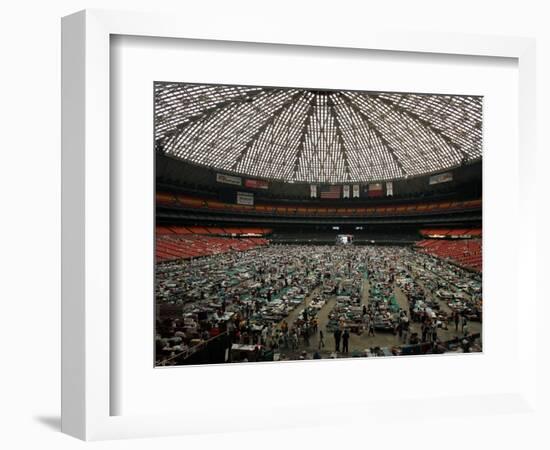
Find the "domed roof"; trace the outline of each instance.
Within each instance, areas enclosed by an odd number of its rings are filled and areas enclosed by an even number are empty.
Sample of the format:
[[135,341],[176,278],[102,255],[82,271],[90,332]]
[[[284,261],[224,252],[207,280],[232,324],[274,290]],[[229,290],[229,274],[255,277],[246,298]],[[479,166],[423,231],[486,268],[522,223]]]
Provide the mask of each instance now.
[[392,180],[436,172],[479,160],[482,153],[482,98],[475,96],[440,95],[324,90],[173,83],[155,83],[155,134],[157,150],[185,161],[231,173],[295,182],[328,183],[362,182]]

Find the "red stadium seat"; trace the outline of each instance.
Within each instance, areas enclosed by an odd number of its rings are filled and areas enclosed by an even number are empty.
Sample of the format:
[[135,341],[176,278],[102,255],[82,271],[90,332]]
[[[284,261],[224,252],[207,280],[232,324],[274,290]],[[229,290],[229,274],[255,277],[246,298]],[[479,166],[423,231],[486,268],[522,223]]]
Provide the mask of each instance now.
[[[418,242],[416,246],[421,251],[443,259],[451,260],[461,266],[480,271],[482,270],[482,243],[481,239],[461,239],[457,240],[439,239],[429,239]],[[458,230],[461,231],[469,231],[467,230]]]

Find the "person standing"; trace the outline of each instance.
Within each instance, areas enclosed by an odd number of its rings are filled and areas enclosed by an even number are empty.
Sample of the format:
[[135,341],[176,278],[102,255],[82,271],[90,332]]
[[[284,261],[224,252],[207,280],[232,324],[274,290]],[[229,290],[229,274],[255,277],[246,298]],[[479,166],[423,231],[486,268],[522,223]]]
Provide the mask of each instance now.
[[310,334],[309,326],[308,328],[307,323],[303,328],[303,335],[304,345],[308,348],[310,344],[309,340]]
[[422,335],[421,342],[426,342],[428,333],[428,327],[426,323],[427,322],[423,322],[421,328]]
[[317,318],[313,318],[311,321],[312,329],[313,333],[316,333],[318,329],[318,323]]
[[408,343],[409,328],[407,323],[403,323],[402,336],[402,340],[405,344]]
[[299,338],[297,333],[296,330],[293,330],[292,335],[291,343],[291,347],[293,351],[297,350],[299,342]]
[[375,326],[374,319],[372,318],[369,319],[368,330],[368,336],[375,336]]
[[464,334],[464,330],[465,326],[467,329],[468,325],[468,320],[466,316],[467,315],[463,315],[462,320],[462,331]]
[[437,330],[437,325],[435,322],[432,327],[431,333],[431,337],[432,343],[436,343],[438,339]]
[[319,339],[318,348],[319,350],[325,347],[324,338],[324,334],[322,330],[319,330]]
[[346,328],[342,336],[343,346],[343,353],[348,353],[349,351],[349,339],[350,335],[348,329]]
[[334,332],[335,347],[335,351],[338,352],[340,352],[340,347],[341,331],[338,327]]

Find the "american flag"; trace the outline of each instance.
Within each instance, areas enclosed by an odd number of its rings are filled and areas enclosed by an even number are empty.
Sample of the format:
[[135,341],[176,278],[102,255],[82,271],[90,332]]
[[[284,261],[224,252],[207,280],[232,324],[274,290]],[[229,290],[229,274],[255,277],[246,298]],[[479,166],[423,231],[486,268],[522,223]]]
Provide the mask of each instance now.
[[323,199],[339,199],[341,195],[341,186],[337,185],[331,185],[329,186],[321,186],[320,191],[320,198]]

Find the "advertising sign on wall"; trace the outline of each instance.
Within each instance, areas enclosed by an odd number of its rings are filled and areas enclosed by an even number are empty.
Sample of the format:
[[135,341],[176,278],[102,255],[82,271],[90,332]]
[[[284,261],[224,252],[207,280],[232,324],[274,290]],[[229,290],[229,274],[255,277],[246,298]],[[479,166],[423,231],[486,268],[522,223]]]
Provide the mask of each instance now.
[[239,177],[224,174],[218,173],[216,175],[216,181],[220,183],[229,184],[239,186],[243,185],[242,184],[242,179]]
[[245,187],[251,188],[254,189],[263,189],[268,190],[269,186],[268,182],[263,180],[249,179],[245,179],[244,183]]
[[254,195],[253,193],[243,192],[237,192],[237,204],[244,205],[253,206],[254,204]]
[[431,176],[430,176],[429,180],[429,184],[431,185],[436,184],[447,182],[449,182],[453,180],[453,176],[452,172],[446,172],[444,173],[439,174]]

